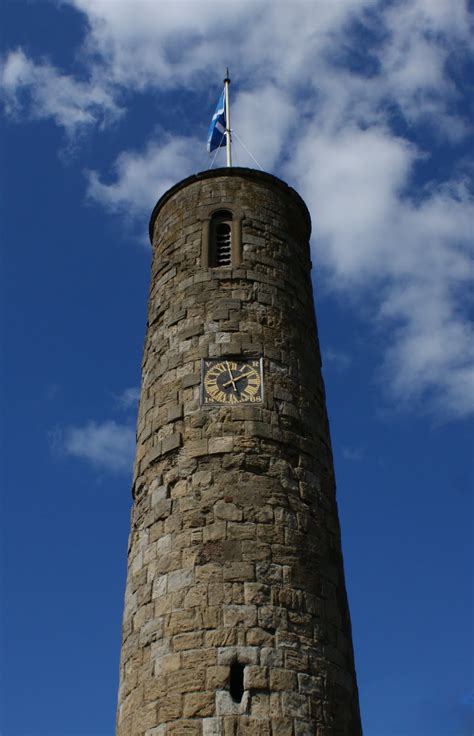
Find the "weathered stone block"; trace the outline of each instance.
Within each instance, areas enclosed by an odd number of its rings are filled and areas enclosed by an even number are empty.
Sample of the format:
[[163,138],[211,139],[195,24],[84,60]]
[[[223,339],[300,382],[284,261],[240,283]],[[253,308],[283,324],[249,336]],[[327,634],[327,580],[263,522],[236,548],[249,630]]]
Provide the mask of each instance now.
[[307,695],[316,696],[321,696],[323,693],[323,684],[321,678],[319,678],[309,675],[302,673],[298,673],[298,685],[300,693]]
[[168,491],[167,486],[163,485],[159,485],[154,488],[151,494],[151,507],[155,506],[158,502],[168,497]]
[[167,591],[169,593],[183,589],[188,587],[193,584],[194,578],[194,569],[180,569],[168,573]]
[[246,644],[253,646],[266,647],[274,645],[274,634],[258,627],[250,628],[246,633]]
[[285,668],[294,670],[298,672],[307,672],[309,668],[309,658],[307,652],[291,649],[287,649],[284,653],[285,664]]
[[270,695],[267,693],[257,692],[253,692],[251,698],[251,715],[259,718],[263,718],[268,719],[270,712]]
[[173,422],[178,420],[182,418],[183,414],[183,404],[178,404],[169,408],[168,411],[167,418],[168,422]]
[[223,730],[223,724],[222,719],[218,717],[212,718],[204,718],[202,722],[202,732],[203,736],[222,736]]
[[244,588],[245,604],[254,604],[261,605],[269,602],[271,595],[271,590],[270,586],[260,583],[244,583]]
[[196,691],[200,692],[205,689],[205,668],[191,668],[186,670],[181,670],[168,674],[167,679],[167,685],[169,693],[187,693]]
[[232,605],[228,606],[225,606],[223,610],[224,620],[224,625],[230,627],[238,626],[240,624],[248,628],[256,625],[257,617],[257,610],[255,606],[243,605]]
[[156,704],[146,704],[139,710],[133,714],[132,722],[134,732],[142,734],[147,730],[154,726],[157,722],[157,718],[158,710]]
[[145,732],[145,736],[166,736],[166,727],[163,723],[162,725],[149,729]]
[[224,519],[228,521],[241,521],[243,517],[243,511],[234,504],[230,502],[226,502],[225,500],[218,500],[214,505],[214,514],[216,518],[220,519]]
[[183,716],[186,718],[191,718],[211,716],[214,711],[214,706],[215,692],[201,692],[197,693],[185,694],[184,701]]
[[279,718],[272,718],[271,721],[272,736],[294,736],[293,723],[293,718],[288,718],[281,717]]
[[194,631],[191,633],[187,633],[175,635],[173,638],[173,647],[175,651],[182,651],[195,648],[201,646],[203,639],[203,632],[199,631]]
[[166,722],[180,717],[182,713],[182,695],[175,693],[168,693],[160,705],[159,710],[159,718],[160,722]]
[[268,668],[254,665],[248,665],[244,671],[244,688],[249,690],[260,689],[268,689]]
[[164,656],[170,653],[171,649],[171,641],[169,637],[165,637],[151,644],[151,657],[155,660]]
[[185,445],[185,449],[187,454],[190,458],[196,457],[200,457],[204,456],[208,454],[208,439],[198,439],[194,440],[187,441]]
[[169,723],[166,732],[167,736],[201,736],[201,726],[200,721],[192,720],[188,720],[180,719],[180,721],[178,722]]
[[182,384],[183,388],[185,388],[199,385],[201,381],[201,377],[200,373],[193,373],[195,374],[190,374],[186,376],[182,379]]
[[205,526],[203,530],[203,542],[222,540],[226,537],[226,521],[216,521]]
[[168,636],[173,636],[180,633],[192,631],[195,625],[195,613],[193,608],[192,610],[172,611],[166,618],[165,627],[165,631]]
[[181,432],[176,432],[167,437],[162,440],[162,454],[165,454],[180,447],[181,443]]
[[254,567],[253,563],[247,562],[231,562],[226,564],[223,570],[223,577],[224,581],[239,581],[254,580]]
[[218,652],[218,663],[222,665],[229,665],[236,660],[242,664],[257,664],[260,650],[256,647],[234,646],[229,646],[227,647],[219,647]]
[[282,695],[282,703],[283,713],[286,715],[302,719],[307,719],[309,716],[309,705],[308,698],[305,696],[297,694],[293,692],[284,692]]
[[206,687],[208,691],[213,691],[227,687],[229,678],[229,667],[222,665],[215,665],[207,668],[206,673]]
[[245,716],[239,720],[239,731],[242,736],[270,736],[270,724],[268,720],[259,717]]
[[231,646],[237,644],[237,634],[236,630],[222,627],[213,631],[207,631],[205,634],[205,642],[206,646],[218,647]]
[[[213,583],[220,583],[223,579],[223,569],[221,564],[213,563],[209,563],[200,565],[195,568],[195,575],[196,581],[200,582],[198,581]],[[238,563],[228,563],[229,565]]]
[[157,501],[153,508],[154,514],[154,521],[167,518],[170,515],[172,507],[172,501],[169,499],[164,499]]
[[258,622],[260,627],[265,628],[270,628],[274,630],[285,630],[288,626],[287,622],[288,616],[288,612],[283,607],[269,606],[262,606],[258,610]]
[[231,452],[234,448],[234,437],[217,437],[209,439],[208,450],[209,454],[224,453]]
[[296,673],[292,671],[276,667],[270,667],[269,671],[270,675],[270,689],[274,691],[284,691],[291,692],[296,690],[297,682]]
[[314,727],[312,723],[305,721],[295,720],[295,736],[314,736]]
[[245,540],[251,540],[256,538],[257,532],[257,524],[250,522],[239,522],[228,522],[227,531],[228,536],[232,539]]
[[201,666],[206,667],[206,672],[209,667],[214,666],[217,660],[217,650],[212,648],[201,648],[193,650],[188,650],[181,653],[181,660],[183,669],[186,669]]
[[191,588],[187,591],[184,603],[185,608],[190,608],[198,606],[204,607],[207,603],[208,592],[206,584],[198,584]]
[[210,606],[196,610],[196,627],[204,629],[216,629],[222,622],[222,612],[221,607],[215,606],[213,607]]
[[218,716],[222,716],[234,714],[244,714],[248,710],[249,693],[244,693],[242,700],[240,703],[233,700],[230,694],[227,690],[221,690],[216,692],[215,697],[215,711]]
[[224,585],[221,583],[212,583],[207,586],[208,602],[211,606],[219,605],[223,602],[224,598]]

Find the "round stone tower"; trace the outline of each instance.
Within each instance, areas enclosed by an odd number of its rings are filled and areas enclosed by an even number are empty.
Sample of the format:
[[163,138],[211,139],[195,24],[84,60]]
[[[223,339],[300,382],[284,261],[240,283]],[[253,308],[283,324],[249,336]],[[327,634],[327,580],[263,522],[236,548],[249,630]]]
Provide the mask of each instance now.
[[138,426],[117,726],[117,736],[359,736],[361,730],[349,616],[344,579],[331,450],[310,277],[310,217],[302,198],[282,181],[265,173],[239,167],[206,171],[174,185],[157,203],[150,222],[153,260]]

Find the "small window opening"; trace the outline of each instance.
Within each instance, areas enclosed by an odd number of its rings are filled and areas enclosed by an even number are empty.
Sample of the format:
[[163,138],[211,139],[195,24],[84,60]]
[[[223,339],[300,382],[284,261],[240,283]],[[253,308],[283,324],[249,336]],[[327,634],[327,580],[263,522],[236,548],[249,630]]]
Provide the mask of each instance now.
[[232,214],[227,211],[221,211],[213,216],[211,223],[211,236],[210,263],[211,267],[230,266],[232,262]]
[[234,702],[239,703],[242,701],[244,690],[244,666],[237,661],[234,661],[231,666],[230,671],[230,694]]

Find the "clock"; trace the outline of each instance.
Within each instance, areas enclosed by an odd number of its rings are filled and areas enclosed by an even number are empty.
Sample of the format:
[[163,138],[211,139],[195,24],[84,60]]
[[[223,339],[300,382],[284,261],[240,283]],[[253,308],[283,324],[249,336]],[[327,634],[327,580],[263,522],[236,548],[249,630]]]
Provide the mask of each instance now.
[[217,359],[203,359],[202,364],[202,405],[221,405],[250,404],[261,403],[263,395],[262,364],[262,359],[221,358]]

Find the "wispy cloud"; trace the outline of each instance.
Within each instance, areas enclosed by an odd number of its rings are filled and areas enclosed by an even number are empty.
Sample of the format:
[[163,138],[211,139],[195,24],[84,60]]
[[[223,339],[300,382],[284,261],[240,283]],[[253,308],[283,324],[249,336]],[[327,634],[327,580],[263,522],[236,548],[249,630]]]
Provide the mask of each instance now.
[[115,166],[115,179],[109,183],[104,183],[96,171],[87,172],[89,197],[101,203],[111,210],[120,212],[129,216],[143,216],[144,211],[148,213],[158,198],[178,180],[198,170],[202,159],[200,152],[200,142],[192,138],[166,136],[164,141],[149,143],[144,150],[123,152],[117,159]]
[[323,365],[326,364],[330,365],[332,369],[342,372],[346,370],[350,366],[351,362],[351,357],[348,353],[338,350],[336,350],[330,347],[323,348]]
[[140,388],[137,386],[126,388],[121,394],[116,397],[119,407],[125,411],[136,408],[138,404],[140,396]]
[[364,460],[365,452],[364,448],[358,447],[342,447],[342,455],[344,459],[350,461],[354,462],[358,462]]
[[388,345],[378,374],[382,384],[398,403],[436,413],[446,418],[466,416],[474,410],[474,359],[472,333],[466,306],[471,273],[473,199],[463,181],[433,184],[423,192],[407,192],[418,154],[412,145],[377,126],[366,130],[347,128],[329,136],[320,132],[315,123],[301,140],[290,168],[311,211],[315,212],[315,257],[324,268],[332,289],[341,294],[348,293],[367,304],[369,299],[375,305],[372,320]]
[[97,468],[115,473],[131,472],[133,463],[135,443],[135,430],[130,424],[121,424],[110,420],[102,423],[92,421],[83,426],[76,427],[70,426],[59,432],[55,432],[54,443],[55,450],[74,457],[88,461]]
[[[463,176],[464,160],[446,169],[442,177],[435,171],[415,189],[421,166],[427,176],[431,146],[455,146],[472,134],[472,122],[463,116],[456,64],[461,65],[471,42],[472,22],[466,3],[447,0],[397,0],[388,4],[377,0],[325,0],[276,3],[269,1],[226,3],[217,12],[215,2],[150,3],[145,0],[68,0],[87,20],[86,39],[79,53],[87,81],[68,76],[45,61],[33,62],[22,49],[9,53],[2,65],[2,89],[8,112],[52,119],[71,135],[84,128],[106,124],[121,114],[126,91],[203,89],[216,76],[215,59],[224,59],[237,70],[242,88],[234,96],[233,126],[263,166],[293,183],[306,199],[314,218],[314,244],[321,276],[335,293],[351,297],[351,304],[371,305],[372,327],[379,330],[385,347],[378,373],[382,388],[396,403],[451,418],[465,416],[474,410],[474,376],[471,331],[466,308],[472,235],[473,198]],[[127,217],[143,217],[163,191],[181,178],[202,168],[201,141],[159,129],[139,149],[122,151],[111,172],[88,171],[88,197]],[[254,166],[253,160],[240,149],[238,164]]]
[[71,137],[79,131],[96,124],[103,126],[116,119],[123,113],[114,94],[101,79],[93,77],[87,82],[77,80],[71,76],[63,74],[55,67],[45,61],[36,63],[29,59],[21,48],[9,53],[0,65],[0,88],[7,114],[13,117],[26,115],[33,119],[52,119]]

